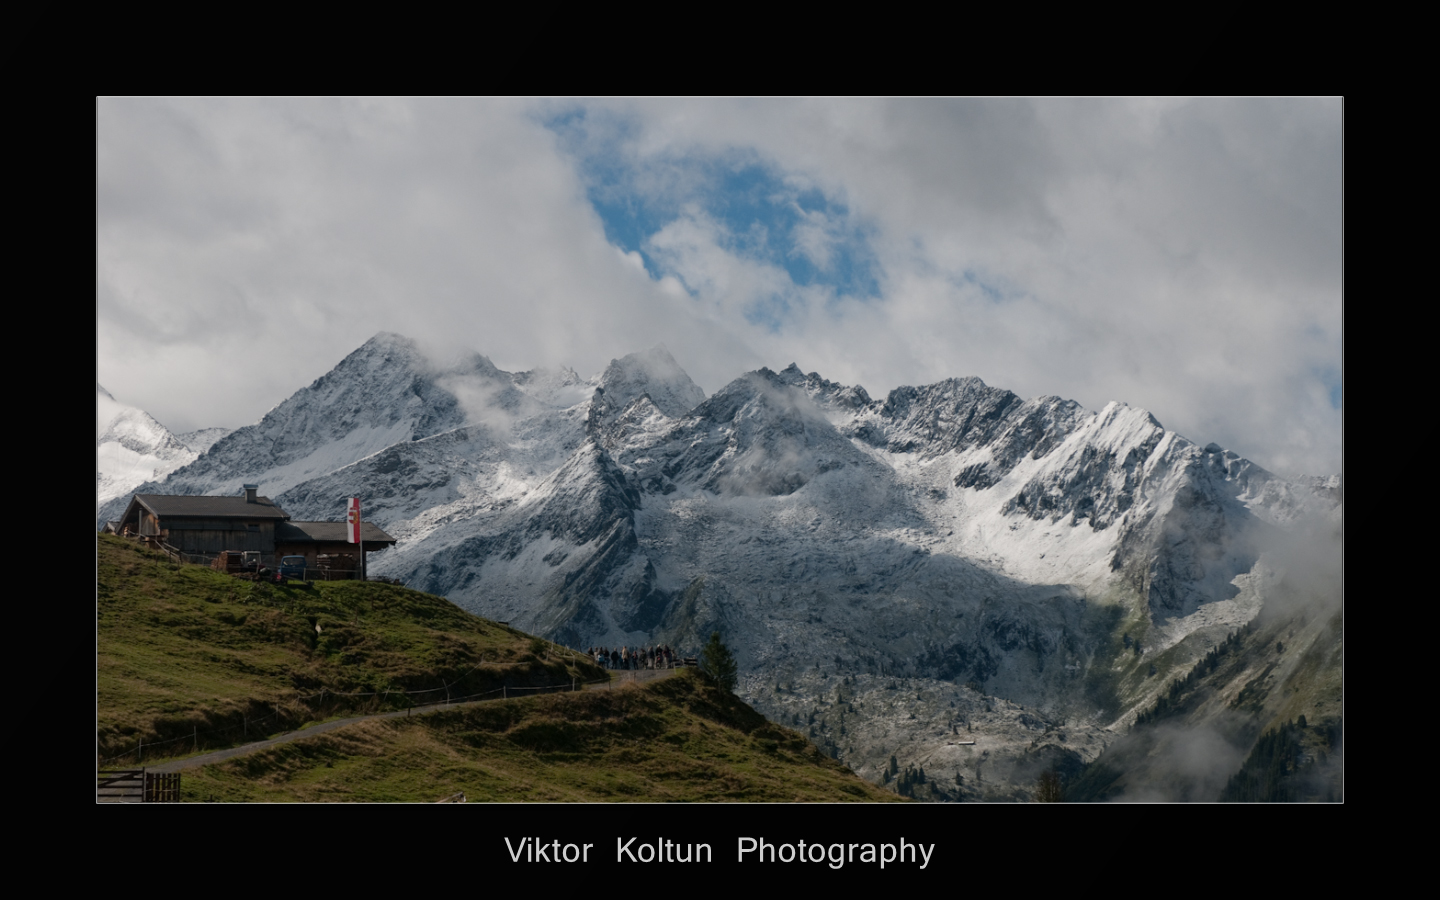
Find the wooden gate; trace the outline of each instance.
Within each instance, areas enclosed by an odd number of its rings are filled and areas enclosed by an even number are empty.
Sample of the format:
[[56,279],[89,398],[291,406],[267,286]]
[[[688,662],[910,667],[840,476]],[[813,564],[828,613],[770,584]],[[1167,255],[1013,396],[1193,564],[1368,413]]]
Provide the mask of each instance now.
[[96,802],[180,802],[180,773],[151,773],[142,769],[102,770],[97,772]]
[[144,780],[144,802],[153,802],[176,803],[180,802],[180,773],[150,773],[146,772]]

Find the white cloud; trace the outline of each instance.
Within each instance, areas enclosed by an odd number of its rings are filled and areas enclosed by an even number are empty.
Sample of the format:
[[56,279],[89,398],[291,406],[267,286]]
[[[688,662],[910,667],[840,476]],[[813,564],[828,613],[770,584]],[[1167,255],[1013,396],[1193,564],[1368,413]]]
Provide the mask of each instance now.
[[[1216,440],[1277,469],[1333,471],[1340,467],[1340,417],[1315,373],[1340,370],[1341,140],[1339,103],[1325,100],[1192,101],[924,101],[718,102],[701,117],[664,101],[616,105],[639,124],[637,144],[651,154],[721,152],[740,145],[823,188],[869,225],[884,299],[861,315],[856,304],[829,304],[801,325],[752,339],[765,356],[802,356],[828,376],[849,370],[873,391],[957,374],[975,374],[1025,395],[1055,392],[1096,408],[1112,398],[1149,408],[1168,425],[1202,441]],[[998,304],[974,288],[971,277],[1003,287]]]
[[804,211],[794,204],[801,217],[801,221],[793,230],[794,249],[818,269],[825,270],[830,267],[838,239],[834,223],[821,211]]
[[[566,364],[587,375],[627,352],[663,342],[708,392],[748,369],[790,363],[881,393],[898,385],[973,374],[1022,394],[1061,393],[1096,409],[1111,398],[1150,408],[1165,424],[1201,441],[1216,440],[1274,469],[1338,470],[1339,418],[1317,373],[1341,369],[1341,113],[1335,101],[656,101],[608,103],[615,141],[638,174],[631,189],[682,198],[697,190],[684,157],[746,154],[773,167],[793,190],[817,189],[849,210],[850,224],[812,210],[791,233],[792,249],[822,269],[834,263],[844,228],[863,223],[882,296],[867,303],[792,284],[782,267],[744,254],[705,210],[693,207],[655,229],[642,249],[662,266],[662,278],[650,279],[638,254],[611,247],[575,163],[539,119],[558,105],[481,101],[234,101],[102,99],[97,114],[97,380],[176,430],[250,422],[381,329],[488,355],[504,369]],[[782,317],[756,316],[770,302]]]

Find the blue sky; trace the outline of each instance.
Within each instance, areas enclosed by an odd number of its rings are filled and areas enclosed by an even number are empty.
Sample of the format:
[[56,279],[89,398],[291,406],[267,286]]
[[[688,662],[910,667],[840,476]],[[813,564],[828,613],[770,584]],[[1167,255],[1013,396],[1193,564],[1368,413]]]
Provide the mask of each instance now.
[[619,116],[604,110],[591,111],[572,109],[545,119],[545,126],[556,133],[565,152],[574,160],[588,199],[603,223],[606,239],[624,251],[638,253],[651,277],[676,276],[693,296],[699,288],[686,282],[685,272],[652,239],[680,219],[702,219],[712,226],[718,247],[736,257],[784,271],[789,289],[753,297],[744,315],[752,323],[779,331],[803,289],[813,289],[832,297],[871,302],[881,296],[879,263],[868,241],[873,227],[850,212],[842,197],[829,195],[800,172],[788,172],[751,149],[731,148],[643,157],[625,143],[635,130]]

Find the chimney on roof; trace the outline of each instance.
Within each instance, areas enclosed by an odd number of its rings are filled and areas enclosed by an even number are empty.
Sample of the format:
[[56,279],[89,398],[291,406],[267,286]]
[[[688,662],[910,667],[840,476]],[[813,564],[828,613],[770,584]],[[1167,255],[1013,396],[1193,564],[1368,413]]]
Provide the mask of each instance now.
[[247,503],[257,503],[257,497],[258,485],[254,484],[246,484],[241,487],[243,487],[244,495]]

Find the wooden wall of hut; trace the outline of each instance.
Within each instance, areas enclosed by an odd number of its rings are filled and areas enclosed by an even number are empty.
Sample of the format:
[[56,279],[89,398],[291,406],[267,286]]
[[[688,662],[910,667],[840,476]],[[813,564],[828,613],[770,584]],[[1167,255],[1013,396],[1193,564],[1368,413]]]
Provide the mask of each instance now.
[[273,523],[247,526],[243,524],[227,523],[222,520],[173,520],[166,523],[170,534],[169,542],[184,553],[203,554],[214,554],[223,551],[257,551],[271,557],[275,550]]

